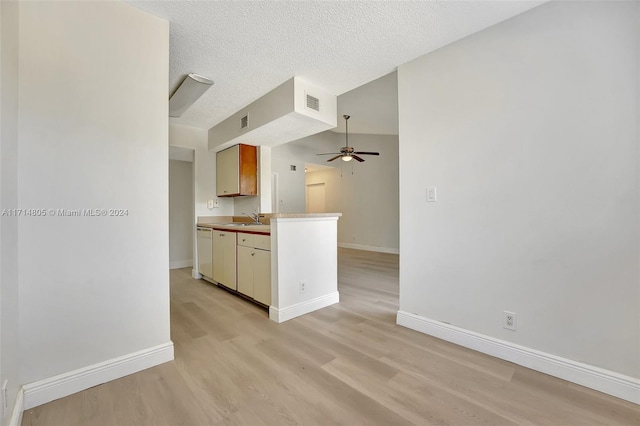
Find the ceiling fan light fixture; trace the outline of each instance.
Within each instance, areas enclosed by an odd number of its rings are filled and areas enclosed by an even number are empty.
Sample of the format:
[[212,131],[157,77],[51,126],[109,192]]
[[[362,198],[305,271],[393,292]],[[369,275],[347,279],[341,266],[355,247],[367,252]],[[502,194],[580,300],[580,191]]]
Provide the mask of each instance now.
[[348,119],[351,117],[348,115],[343,115],[345,122],[345,146],[341,147],[338,152],[317,154],[318,155],[332,155],[334,156],[326,161],[331,162],[339,158],[343,161],[346,162],[352,161],[354,159],[361,163],[365,161],[360,155],[381,155],[377,152],[372,152],[356,151],[353,147],[349,146],[348,135]]

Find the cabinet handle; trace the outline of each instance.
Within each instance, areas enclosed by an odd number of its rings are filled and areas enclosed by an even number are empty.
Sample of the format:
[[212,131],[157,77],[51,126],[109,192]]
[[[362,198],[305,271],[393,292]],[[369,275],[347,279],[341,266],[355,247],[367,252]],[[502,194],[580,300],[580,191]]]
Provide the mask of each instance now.
[[255,254],[256,253],[251,253],[251,256],[254,256]]
[[243,238],[242,241],[245,242],[247,240]]

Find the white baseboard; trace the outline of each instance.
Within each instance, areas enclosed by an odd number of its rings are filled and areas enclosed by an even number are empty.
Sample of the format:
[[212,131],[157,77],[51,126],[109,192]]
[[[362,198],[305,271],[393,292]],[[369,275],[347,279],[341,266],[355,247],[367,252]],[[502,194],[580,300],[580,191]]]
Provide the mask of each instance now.
[[334,304],[339,302],[339,292],[338,291],[313,299],[282,308],[276,308],[272,306],[269,309],[269,318],[275,322],[280,323]]
[[196,269],[192,269],[192,278],[196,279],[200,279],[204,277],[196,270]]
[[154,366],[170,361],[174,359],[174,350],[172,342],[156,346],[106,361],[35,382],[23,385],[24,395],[24,409],[29,409],[109,381],[123,377]]
[[399,254],[399,249],[395,248],[384,247],[364,245],[359,244],[343,243],[338,243],[338,247],[344,248],[361,250],[377,252],[395,254]]
[[22,422],[23,413],[25,408],[24,407],[24,392],[22,388],[18,390],[12,414],[9,422],[9,426],[20,426]]
[[477,333],[448,324],[433,320],[403,311],[397,311],[397,324],[492,356],[584,386],[640,405],[640,379],[635,378],[586,364],[539,351]]
[[193,261],[191,260],[181,260],[183,261],[178,261],[170,262],[170,269],[176,269],[188,267],[193,267]]

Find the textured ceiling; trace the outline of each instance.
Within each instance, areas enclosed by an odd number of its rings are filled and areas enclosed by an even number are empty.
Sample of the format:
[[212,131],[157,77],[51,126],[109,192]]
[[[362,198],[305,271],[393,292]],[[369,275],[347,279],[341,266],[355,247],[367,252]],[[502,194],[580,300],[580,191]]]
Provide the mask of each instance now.
[[170,118],[172,123],[208,129],[292,77],[297,76],[332,93],[339,95],[392,72],[401,64],[541,4],[540,1],[126,1],[138,8],[170,21],[170,80],[167,88],[171,94],[187,74],[193,72],[212,78],[216,84],[179,118]]

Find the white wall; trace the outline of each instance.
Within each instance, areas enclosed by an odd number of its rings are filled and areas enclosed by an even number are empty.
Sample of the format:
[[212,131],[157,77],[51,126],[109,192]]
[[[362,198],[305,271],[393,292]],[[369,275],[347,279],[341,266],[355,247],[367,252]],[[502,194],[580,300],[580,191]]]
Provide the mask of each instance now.
[[[337,133],[326,131],[285,144],[280,145],[272,148],[272,172],[278,174],[278,208],[280,213],[296,213],[305,212],[305,174],[304,169],[306,163],[323,164],[328,158],[324,156],[316,156],[321,152],[334,152],[340,147]],[[296,166],[296,171],[291,171],[291,165]]]
[[193,163],[189,161],[169,160],[169,261],[170,268],[174,268],[189,267],[193,266],[194,234],[193,169]]
[[[195,236],[197,220],[198,216],[233,216],[234,206],[233,198],[217,198],[216,193],[216,153],[208,150],[208,133],[207,129],[202,129],[170,123],[169,130],[169,146],[194,149],[193,167],[194,171],[194,204],[192,224],[193,252],[193,276],[198,278],[197,261],[197,240]],[[219,208],[208,209],[207,200],[217,200]]]
[[[19,7],[17,2],[0,2],[0,91],[1,95],[0,100],[0,210],[18,208],[18,91],[18,53]],[[6,425],[10,420],[19,386],[20,355],[19,350],[19,293],[18,270],[18,217],[2,216],[0,224],[0,384],[8,379],[8,411],[0,423]]]
[[19,218],[19,233],[21,383],[29,383],[169,343],[168,210],[168,125],[167,94],[169,39],[168,23],[120,2],[20,2],[19,55],[19,137],[18,170],[20,207],[51,209],[128,209],[128,216],[120,217],[25,217]]
[[[369,250],[398,253],[399,242],[398,135],[377,135],[349,134],[349,144],[360,151],[380,152],[380,156],[362,156],[366,162],[360,163],[353,161],[347,163],[335,160],[336,165],[342,167],[307,173],[306,184],[325,183],[326,210],[330,212],[340,212],[344,214],[338,222],[338,241],[341,246]],[[344,138],[343,134],[338,137]]]
[[[336,96],[297,77],[292,78],[208,130],[209,145],[210,149],[219,151],[225,148],[241,143],[259,146],[275,146],[295,140],[307,135],[312,135],[336,127]],[[319,111],[307,107],[307,95],[313,96],[319,100]],[[240,127],[241,119],[248,115],[248,124],[244,129]]]
[[[640,374],[639,182],[638,133],[639,65],[639,2],[551,2],[399,67],[400,155],[400,310],[548,353],[638,378]],[[518,331],[502,329],[503,310],[517,312]],[[438,202],[425,203],[426,187],[437,186]]]
[[[269,317],[276,322],[283,322],[296,317],[339,302],[339,295],[337,285],[337,240],[336,223],[340,217],[318,217],[314,218],[271,218],[271,279],[272,287]],[[304,283],[305,290],[301,292],[300,283]]]
[[[195,209],[194,226],[197,216],[220,216],[233,215],[233,199],[229,198],[216,198],[216,153],[208,150],[208,130],[186,126],[178,125],[171,123],[169,127],[169,145],[177,147],[189,148],[194,150],[195,186]],[[217,200],[219,204],[220,208],[209,209],[206,202],[211,199]]]
[[[398,137],[393,135],[375,135],[349,134],[349,143],[358,150],[380,152],[381,156],[364,156],[366,162],[350,164],[336,160],[330,164],[325,161],[332,156],[318,156],[317,153],[337,152],[340,146],[344,146],[345,135],[328,131],[272,148],[272,163],[273,171],[278,173],[279,186],[280,212],[287,213],[305,212],[306,206],[306,184],[325,183],[326,201],[327,212],[339,212],[344,214],[338,222],[338,241],[340,245],[354,248],[392,252],[397,252],[399,247],[398,148]],[[305,163],[335,166],[330,169],[304,174]],[[292,172],[289,165],[296,165],[297,170]]]

